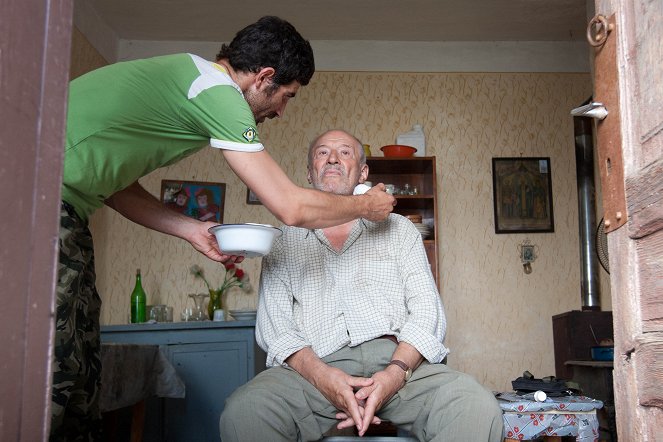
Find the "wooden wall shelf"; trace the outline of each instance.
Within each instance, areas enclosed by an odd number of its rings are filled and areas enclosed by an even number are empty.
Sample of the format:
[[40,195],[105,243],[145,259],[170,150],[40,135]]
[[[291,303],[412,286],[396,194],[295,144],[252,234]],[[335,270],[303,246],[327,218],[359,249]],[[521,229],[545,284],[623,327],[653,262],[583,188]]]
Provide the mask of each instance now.
[[368,180],[375,184],[379,183],[394,184],[398,189],[407,184],[418,189],[417,195],[396,195],[397,203],[394,212],[403,215],[422,214],[423,222],[431,228],[431,235],[423,241],[434,278],[439,289],[440,288],[438,270],[438,244],[437,193],[436,161],[434,156],[430,157],[391,158],[381,157],[368,157],[367,162],[369,169]]

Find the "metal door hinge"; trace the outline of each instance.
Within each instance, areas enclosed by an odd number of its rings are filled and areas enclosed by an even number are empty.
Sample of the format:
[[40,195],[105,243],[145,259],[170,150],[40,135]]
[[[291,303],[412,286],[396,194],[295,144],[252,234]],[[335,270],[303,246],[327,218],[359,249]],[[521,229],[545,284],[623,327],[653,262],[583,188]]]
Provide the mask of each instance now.
[[597,132],[597,146],[604,214],[604,231],[610,232],[620,227],[626,223],[627,217],[622,149],[622,139],[620,121],[620,104],[618,74],[617,52],[618,30],[615,24],[615,15],[610,16],[607,20],[603,15],[596,15],[589,23],[587,32],[589,41],[595,49],[594,69],[595,75],[595,90],[594,97],[598,102],[590,104],[588,110],[590,114],[585,116],[598,118],[596,122]]

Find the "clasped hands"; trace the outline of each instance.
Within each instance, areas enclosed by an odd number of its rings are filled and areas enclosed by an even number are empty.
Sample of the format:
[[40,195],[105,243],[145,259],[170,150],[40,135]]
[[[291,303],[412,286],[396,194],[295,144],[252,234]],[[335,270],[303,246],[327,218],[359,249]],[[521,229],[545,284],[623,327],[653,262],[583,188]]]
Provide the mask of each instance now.
[[360,436],[364,435],[371,424],[380,424],[382,420],[374,414],[405,384],[403,374],[398,372],[399,368],[392,366],[392,370],[384,370],[377,372],[369,378],[351,376],[339,369],[330,366],[324,376],[320,376],[321,381],[316,385],[319,390],[339,411],[335,417],[340,420],[336,428],[341,429],[356,426]]

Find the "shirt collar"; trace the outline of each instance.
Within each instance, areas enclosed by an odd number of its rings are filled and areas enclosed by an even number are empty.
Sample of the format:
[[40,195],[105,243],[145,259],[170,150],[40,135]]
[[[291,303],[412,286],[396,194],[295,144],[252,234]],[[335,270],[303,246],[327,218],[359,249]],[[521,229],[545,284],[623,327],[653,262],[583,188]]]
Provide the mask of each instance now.
[[322,229],[309,229],[305,235],[308,240],[309,235],[314,235],[319,242],[329,249],[339,254],[343,254],[362,234],[368,227],[370,221],[360,218],[353,224],[353,225],[347,239],[346,240],[343,247],[340,251],[336,251],[331,245],[325,235]]

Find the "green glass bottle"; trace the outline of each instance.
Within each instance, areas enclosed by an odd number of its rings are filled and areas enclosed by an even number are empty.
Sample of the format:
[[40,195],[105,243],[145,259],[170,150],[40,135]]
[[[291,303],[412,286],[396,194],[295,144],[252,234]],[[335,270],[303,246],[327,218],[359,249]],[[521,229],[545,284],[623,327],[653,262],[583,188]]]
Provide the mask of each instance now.
[[143,289],[141,279],[141,270],[137,268],[136,275],[136,281],[135,286],[131,295],[131,323],[142,323],[146,322],[146,295]]

